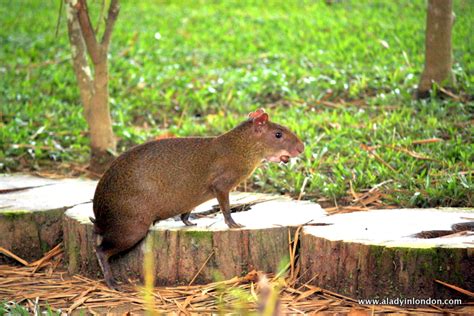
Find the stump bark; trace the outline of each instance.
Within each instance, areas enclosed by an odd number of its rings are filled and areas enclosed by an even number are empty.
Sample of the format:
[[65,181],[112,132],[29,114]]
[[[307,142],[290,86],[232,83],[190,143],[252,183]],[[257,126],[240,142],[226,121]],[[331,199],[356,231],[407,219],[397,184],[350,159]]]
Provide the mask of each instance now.
[[453,224],[466,222],[474,220],[474,210],[432,209],[422,210],[404,209],[402,210],[380,210],[337,215],[328,217],[327,221],[333,225],[317,227],[304,227],[302,234],[300,256],[301,260],[302,282],[306,282],[358,299],[391,298],[462,298],[465,302],[467,297],[435,282],[439,280],[473,291],[474,287],[474,231],[454,232],[450,229]]
[[[91,200],[96,186],[96,181],[76,179],[68,179],[56,180],[40,178],[27,175],[0,175],[0,246],[14,253],[18,256],[28,261],[38,260],[45,253],[62,241],[62,218],[65,210],[75,205]],[[11,259],[5,256],[0,256],[0,263],[12,263]]]
[[[234,213],[233,217],[236,222],[246,226],[242,229],[228,229],[220,211],[215,214],[217,201],[213,200],[201,206],[196,210],[193,221],[197,226],[188,228],[178,219],[168,219],[153,226],[145,239],[130,251],[111,260],[111,266],[115,277],[122,281],[135,281],[142,278],[145,246],[150,241],[153,245],[152,249],[155,265],[154,270],[156,285],[171,285],[208,283],[220,278],[225,279],[246,274],[253,269],[276,273],[282,262],[288,261],[289,230],[291,235],[296,226],[325,217],[325,212],[316,204],[308,202],[298,202],[283,198],[259,194],[233,193],[231,197],[231,205],[247,205],[263,199],[268,201],[255,204],[250,209]],[[92,205],[81,205],[66,211],[64,223],[64,237],[66,257],[69,273],[79,273],[90,277],[103,278],[94,252],[92,228],[89,218],[92,214]]]

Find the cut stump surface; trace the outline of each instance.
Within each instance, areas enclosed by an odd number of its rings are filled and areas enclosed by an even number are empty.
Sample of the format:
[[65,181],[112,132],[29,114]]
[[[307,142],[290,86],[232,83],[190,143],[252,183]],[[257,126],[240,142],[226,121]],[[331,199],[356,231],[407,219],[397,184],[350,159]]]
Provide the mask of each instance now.
[[[276,196],[235,192],[231,194],[231,204],[245,204],[260,201],[248,210],[237,212],[232,215],[236,222],[246,226],[241,229],[228,229],[221,212],[209,212],[218,201],[212,200],[198,207],[192,214],[191,220],[198,226],[187,227],[178,219],[170,219],[159,222],[151,228],[145,240],[130,251],[111,260],[111,266],[115,277],[120,280],[141,279],[142,275],[145,246],[147,242],[151,242],[155,266],[156,283],[162,285],[171,285],[212,282],[219,278],[230,278],[243,275],[254,269],[269,272],[276,272],[283,261],[288,260],[289,232],[292,238],[295,227],[311,221],[325,220],[326,213],[319,205],[309,202],[299,202]],[[91,277],[103,278],[93,248],[92,224],[89,219],[93,214],[91,205],[79,205],[66,212],[64,227],[66,255],[69,273],[80,273]]]
[[[317,227],[304,227],[302,232],[300,255],[302,265],[303,281],[358,299],[389,298],[462,298],[466,301],[467,297],[434,281],[439,280],[473,291],[474,287],[474,231],[454,232],[450,231],[453,224],[474,221],[474,209],[399,209],[397,210],[378,210],[335,215],[326,219],[334,225]],[[418,238],[413,235],[421,233],[426,238]]]
[[[0,246],[14,253],[27,261],[32,261],[40,258],[45,253],[62,241],[62,217],[66,209],[84,202],[91,202],[97,182],[92,180],[74,179],[66,179],[54,180],[19,174],[11,175],[1,174],[0,179]],[[6,256],[0,256],[0,262],[11,262]]]

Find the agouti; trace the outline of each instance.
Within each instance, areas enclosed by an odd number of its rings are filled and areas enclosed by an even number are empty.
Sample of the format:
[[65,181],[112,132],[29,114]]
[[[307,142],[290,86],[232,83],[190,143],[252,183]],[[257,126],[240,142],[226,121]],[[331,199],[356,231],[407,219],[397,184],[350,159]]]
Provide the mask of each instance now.
[[229,203],[229,192],[242,181],[249,177],[263,160],[287,163],[290,157],[295,157],[304,151],[304,145],[295,134],[283,126],[270,122],[263,108],[249,114],[249,118],[230,131],[217,137],[201,137],[171,138],[148,142],[130,149],[117,158],[99,181],[93,200],[94,221],[94,229],[96,240],[95,250],[107,284],[110,288],[117,288],[109,263],[110,257],[129,249],[142,240],[154,222],[179,215],[186,226],[194,225],[189,221],[190,211],[200,204],[215,197],[218,201],[227,225],[231,228],[243,227],[232,220]]

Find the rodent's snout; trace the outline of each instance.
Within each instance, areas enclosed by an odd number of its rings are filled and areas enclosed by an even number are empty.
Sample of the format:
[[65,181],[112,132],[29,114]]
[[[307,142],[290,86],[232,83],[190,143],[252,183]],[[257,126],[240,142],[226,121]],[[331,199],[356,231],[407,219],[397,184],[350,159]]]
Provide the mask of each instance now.
[[289,153],[291,157],[295,157],[302,153],[303,152],[305,147],[303,143],[300,140],[292,149]]
[[303,152],[305,147],[303,143],[304,142],[299,142],[296,147],[296,150],[300,153],[302,153]]

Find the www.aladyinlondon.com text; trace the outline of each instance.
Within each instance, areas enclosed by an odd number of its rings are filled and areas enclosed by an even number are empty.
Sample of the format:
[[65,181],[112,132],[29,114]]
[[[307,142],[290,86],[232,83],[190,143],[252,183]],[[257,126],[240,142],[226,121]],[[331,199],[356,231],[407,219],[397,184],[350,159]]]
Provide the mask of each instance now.
[[378,299],[358,299],[358,303],[364,305],[395,305],[399,306],[410,305],[462,305],[462,299],[443,299],[421,298],[380,298]]

